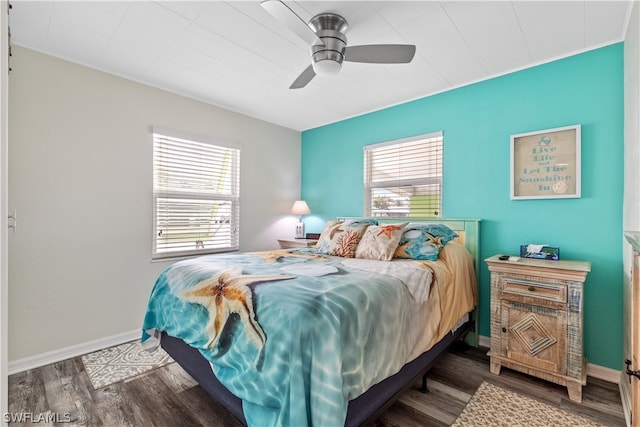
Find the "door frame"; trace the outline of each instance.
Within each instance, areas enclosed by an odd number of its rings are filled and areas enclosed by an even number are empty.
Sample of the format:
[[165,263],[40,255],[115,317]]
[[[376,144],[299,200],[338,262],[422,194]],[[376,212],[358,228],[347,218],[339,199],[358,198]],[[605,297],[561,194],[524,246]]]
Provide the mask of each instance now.
[[635,427],[640,426],[640,379],[626,373],[627,368],[634,370],[640,370],[640,326],[640,232],[625,232],[625,237],[630,245],[626,246],[631,249],[630,257],[625,256],[625,262],[629,257],[632,265],[624,271],[630,273],[625,276],[623,299],[624,308],[623,319],[624,324],[623,351],[623,359],[628,359],[631,363],[629,367],[623,365],[621,370],[619,386],[624,414],[627,426]]
[[[8,183],[8,107],[9,39],[9,16],[8,1],[2,0],[0,4],[0,54],[2,59],[0,67],[0,414],[8,413],[8,253],[7,237],[8,233]],[[3,416],[0,425],[6,425]]]

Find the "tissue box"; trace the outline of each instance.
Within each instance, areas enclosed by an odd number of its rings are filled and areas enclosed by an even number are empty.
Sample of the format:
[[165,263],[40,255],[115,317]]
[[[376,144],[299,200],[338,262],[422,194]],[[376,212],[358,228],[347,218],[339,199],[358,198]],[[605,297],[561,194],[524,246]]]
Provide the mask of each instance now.
[[527,249],[528,245],[520,245],[520,257],[527,258],[543,259],[552,260],[560,260],[560,251],[559,247],[543,246],[540,252],[528,252]]

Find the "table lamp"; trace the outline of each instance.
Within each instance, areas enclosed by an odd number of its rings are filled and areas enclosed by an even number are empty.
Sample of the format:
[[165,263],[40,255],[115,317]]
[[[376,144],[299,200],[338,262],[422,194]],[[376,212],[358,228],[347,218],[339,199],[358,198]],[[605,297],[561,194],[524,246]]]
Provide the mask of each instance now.
[[294,203],[291,209],[291,214],[299,216],[297,225],[296,223],[296,227],[295,238],[304,238],[305,236],[304,224],[302,221],[302,215],[307,215],[311,213],[311,212],[307,204],[304,200],[298,200],[294,202]]

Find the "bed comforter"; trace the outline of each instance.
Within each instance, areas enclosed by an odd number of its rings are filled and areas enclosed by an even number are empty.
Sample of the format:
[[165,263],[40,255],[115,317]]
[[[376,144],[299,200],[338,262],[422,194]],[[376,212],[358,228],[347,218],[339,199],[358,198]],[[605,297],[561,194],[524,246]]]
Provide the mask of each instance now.
[[[408,283],[417,274],[392,275],[389,269],[378,270],[368,262],[365,267],[342,258],[317,255],[312,249],[214,255],[177,262],[162,272],[153,289],[143,324],[142,342],[148,348],[156,347],[160,330],[181,339],[199,350],[210,363],[216,376],[229,390],[243,400],[243,410],[248,424],[256,426],[338,426],[344,424],[348,401],[365,392],[370,386],[399,371],[402,366],[428,349],[451,329],[461,316],[475,307],[477,298],[472,258],[461,245],[451,242],[445,246],[438,261],[412,261],[414,268],[428,269],[431,283]],[[426,287],[426,300],[420,297],[420,286]]]

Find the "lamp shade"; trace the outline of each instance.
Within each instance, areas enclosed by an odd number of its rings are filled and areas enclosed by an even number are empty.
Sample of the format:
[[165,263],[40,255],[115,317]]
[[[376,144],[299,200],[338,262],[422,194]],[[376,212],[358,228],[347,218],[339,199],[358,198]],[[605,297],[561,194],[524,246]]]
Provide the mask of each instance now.
[[296,215],[307,215],[311,213],[311,212],[307,204],[304,200],[299,200],[295,201],[291,209],[291,214]]

